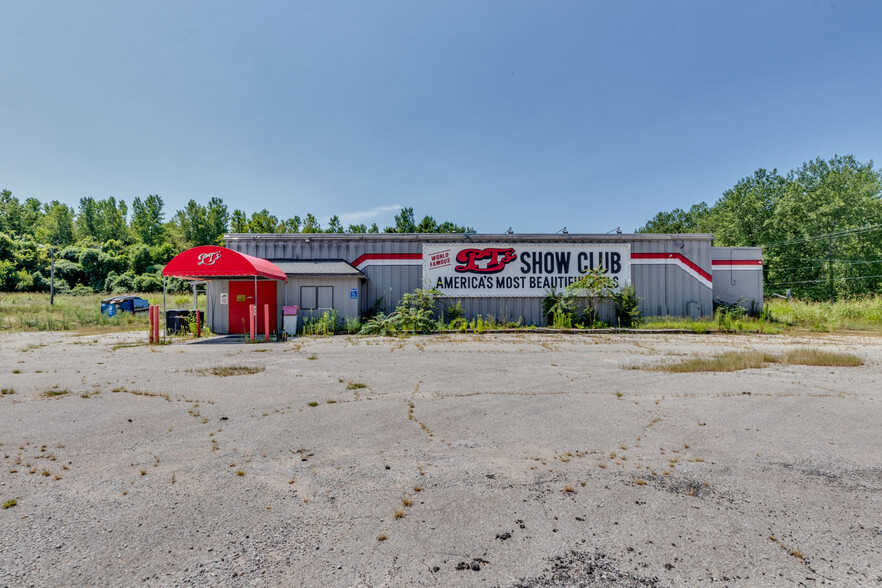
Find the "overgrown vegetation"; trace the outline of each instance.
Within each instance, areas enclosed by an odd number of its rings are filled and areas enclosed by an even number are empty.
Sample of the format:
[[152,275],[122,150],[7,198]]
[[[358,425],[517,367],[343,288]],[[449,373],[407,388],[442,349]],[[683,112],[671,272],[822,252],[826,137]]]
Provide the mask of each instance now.
[[[82,330],[92,328],[103,331],[146,328],[148,322],[147,313],[118,313],[112,317],[100,313],[102,295],[95,294],[83,295],[56,295],[54,304],[50,306],[48,293],[0,293],[0,331],[17,331]],[[188,307],[192,305],[192,295],[186,294],[168,295],[167,303],[170,308],[179,307]],[[140,294],[152,304],[162,305],[162,294]],[[200,294],[199,303],[204,309],[205,297]]]
[[710,358],[691,358],[678,363],[653,366],[648,368],[675,373],[710,372],[729,372],[741,370],[762,368],[767,363],[781,363],[797,365],[841,367],[855,367],[865,364],[861,358],[853,354],[832,352],[808,348],[801,348],[778,355],[756,351],[740,351],[723,353]]
[[244,375],[251,375],[265,371],[265,366],[217,366],[215,367],[191,370],[195,373],[206,375],[212,375],[220,377],[226,377]]
[[387,315],[380,313],[365,322],[360,332],[367,335],[386,335],[428,333],[439,331],[443,324],[436,316],[438,302],[441,292],[435,289],[417,289],[412,292],[404,294],[400,303],[393,313]]
[[582,329],[603,328],[612,326],[601,317],[600,308],[603,303],[611,301],[615,310],[615,325],[626,328],[637,326],[641,321],[641,314],[638,307],[641,299],[637,296],[634,287],[629,284],[617,290],[615,282],[598,266],[587,271],[581,278],[560,291],[552,289],[543,300],[542,308],[546,323],[555,328],[565,329],[576,328]]
[[816,332],[865,331],[882,332],[882,295],[862,298],[839,300],[834,303],[793,300],[767,299],[762,311],[756,316],[751,316],[743,310],[731,310],[725,307],[718,307],[713,318],[693,319],[674,317],[646,317],[639,327],[645,329],[680,329],[698,333],[718,332],[771,334],[791,330],[806,330]]
[[[265,209],[247,216],[241,209],[231,213],[220,198],[211,198],[205,206],[193,200],[166,221],[163,199],[158,195],[133,198],[130,209],[126,202],[112,197],[100,200],[89,197],[80,199],[77,209],[56,200],[44,203],[35,198],[20,200],[6,189],[0,192],[0,292],[45,292],[50,290],[50,263],[53,249],[55,254],[55,292],[60,293],[87,294],[98,292],[157,292],[162,290],[161,268],[179,252],[197,245],[222,244],[222,236],[228,232],[249,233],[380,233],[378,226],[350,225],[345,231],[338,217],[333,216],[324,230],[313,214],[281,220]],[[446,221],[439,223],[428,215],[417,224],[412,208],[402,208],[393,225],[382,230],[388,233],[462,233],[475,230]],[[172,293],[188,288],[185,280],[169,279],[166,288]]]
[[336,331],[339,323],[339,316],[337,311],[332,309],[328,311],[323,312],[321,316],[317,317],[309,318],[304,319],[303,325],[301,331],[302,335],[323,336],[333,335]]
[[742,179],[711,206],[703,202],[693,206],[687,211],[679,209],[659,213],[637,231],[648,233],[713,233],[715,246],[763,246],[765,292],[784,294],[788,289],[801,298],[812,300],[829,300],[879,293],[882,283],[882,174],[871,163],[863,164],[850,155],[837,156],[827,160],[819,158],[805,163],[783,175],[762,169]]

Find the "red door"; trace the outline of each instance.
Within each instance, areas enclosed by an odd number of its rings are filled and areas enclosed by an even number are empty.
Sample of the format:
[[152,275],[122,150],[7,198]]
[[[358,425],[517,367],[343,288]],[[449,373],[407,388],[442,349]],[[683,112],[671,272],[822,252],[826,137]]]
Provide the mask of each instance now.
[[[230,281],[229,286],[229,334],[248,333],[249,329],[249,306],[255,303],[255,281]],[[264,304],[269,304],[270,333],[274,333],[276,329],[276,303],[277,285],[275,281],[257,281],[257,322],[256,335],[264,334]]]

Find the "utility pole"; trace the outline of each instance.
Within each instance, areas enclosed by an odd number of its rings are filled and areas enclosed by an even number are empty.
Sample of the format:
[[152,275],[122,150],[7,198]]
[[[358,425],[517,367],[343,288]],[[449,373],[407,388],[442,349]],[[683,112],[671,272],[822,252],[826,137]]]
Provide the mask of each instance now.
[[50,305],[54,305],[54,247],[50,246],[51,269],[50,272]]
[[835,296],[833,284],[833,258],[832,254],[833,240],[831,236],[828,243],[828,279],[829,287],[830,299],[831,305],[835,300]]

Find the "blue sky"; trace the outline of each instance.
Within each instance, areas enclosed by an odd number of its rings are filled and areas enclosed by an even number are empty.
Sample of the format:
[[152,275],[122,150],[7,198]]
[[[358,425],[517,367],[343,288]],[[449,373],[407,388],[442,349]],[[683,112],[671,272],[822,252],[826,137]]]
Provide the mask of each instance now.
[[169,215],[191,198],[204,202],[215,196],[250,213],[264,207],[281,217],[315,213],[324,224],[335,213],[347,222],[390,224],[397,206],[412,206],[418,214],[475,226],[480,232],[554,232],[566,226],[570,232],[632,231],[660,210],[714,201],[740,178],[761,167],[786,171],[811,158],[845,154],[879,162],[882,142],[882,3],[839,1],[720,2],[610,1],[388,2],[338,2],[10,2],[0,3],[0,36],[4,46],[0,69],[0,186],[17,195],[76,204],[82,196],[131,198],[159,193]]

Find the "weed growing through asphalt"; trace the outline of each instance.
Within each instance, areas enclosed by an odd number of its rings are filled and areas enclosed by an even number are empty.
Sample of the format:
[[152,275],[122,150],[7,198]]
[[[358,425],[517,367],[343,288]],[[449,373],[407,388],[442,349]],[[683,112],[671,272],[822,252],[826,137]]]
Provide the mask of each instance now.
[[320,404],[319,403],[315,401],[312,401],[306,404],[311,407],[316,407]]
[[65,395],[69,394],[69,390],[60,388],[56,386],[50,389],[44,390],[41,394],[42,396],[49,397],[53,397]]
[[11,388],[3,388],[1,389],[0,390],[0,394],[5,395],[11,395],[16,394],[16,393],[15,389]]
[[696,358],[685,360],[679,363],[651,368],[674,373],[709,372],[729,372],[741,370],[762,368],[766,363],[778,361],[775,356],[757,351],[743,351],[739,352],[729,352],[718,355],[712,358]]
[[382,533],[376,537],[378,542],[382,542],[386,540],[387,539],[387,535],[384,533]]
[[317,355],[313,353],[307,357],[307,360],[317,360]]
[[413,500],[409,497],[405,497],[401,499],[403,506],[408,507],[412,506],[413,502]]
[[681,373],[704,372],[729,372],[747,369],[756,369],[761,368],[770,363],[782,363],[796,365],[840,367],[856,367],[864,364],[864,360],[853,354],[832,352],[808,348],[801,348],[778,355],[756,351],[740,351],[723,353],[710,358],[694,358],[685,360],[679,363],[635,368]]
[[139,471],[141,476],[143,476],[147,475],[147,471],[145,468],[141,468]]
[[366,384],[359,382],[357,382],[350,380],[347,385],[345,389],[350,390],[362,389],[366,387]]
[[399,508],[395,510],[393,514],[395,519],[399,519],[404,517],[405,516],[405,512],[403,508]]
[[246,472],[245,471],[240,469],[236,471],[236,475],[240,477],[245,476]]
[[807,348],[802,348],[786,352],[783,356],[783,361],[790,364],[814,366],[847,367],[856,367],[864,364],[864,361],[859,357],[852,354],[831,352],[822,350]]
[[7,509],[13,507],[17,504],[17,500],[15,499],[10,499],[5,501],[2,505],[2,509]]
[[572,493],[575,491],[574,487],[570,484],[566,484],[563,489],[564,492],[567,493]]
[[251,375],[266,371],[264,366],[240,366],[219,366],[208,368],[197,369],[189,370],[193,373],[204,375],[212,375],[220,377],[224,377],[244,375]]

